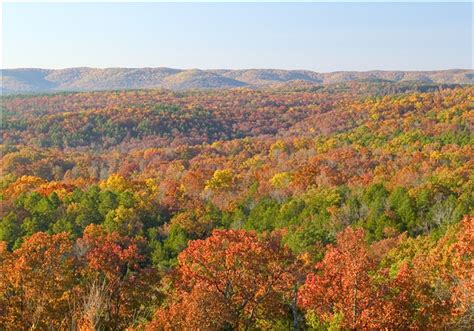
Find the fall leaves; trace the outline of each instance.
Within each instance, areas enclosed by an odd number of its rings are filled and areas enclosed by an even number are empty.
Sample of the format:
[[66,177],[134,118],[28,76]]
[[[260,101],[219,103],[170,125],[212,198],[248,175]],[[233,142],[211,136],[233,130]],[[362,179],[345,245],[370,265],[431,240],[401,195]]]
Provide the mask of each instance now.
[[[242,230],[214,230],[208,239],[189,241],[186,249],[179,254],[177,267],[170,273],[159,273],[148,265],[142,252],[143,244],[137,240],[106,232],[99,226],[88,226],[83,237],[73,241],[65,234],[50,235],[40,232],[32,236],[12,253],[3,248],[0,252],[0,325],[5,328],[75,328],[87,330],[102,328],[122,329],[140,325],[149,329],[179,330],[184,329],[209,330],[261,328],[265,329],[303,327],[302,321],[315,328],[370,329],[436,329],[469,327],[473,321],[473,219],[467,216],[460,224],[450,230],[436,242],[430,242],[430,238],[411,239],[403,235],[370,245],[365,240],[364,230],[348,228],[338,234],[336,244],[327,246],[323,259],[315,264],[295,255],[281,243],[280,233],[263,234]],[[402,259],[396,257],[403,251]],[[153,319],[146,323],[147,316]]]
[[186,249],[178,257],[175,294],[171,297],[169,307],[158,310],[152,325],[173,328],[184,328],[214,330],[225,328],[239,329],[254,326],[258,322],[276,320],[285,316],[285,303],[295,283],[294,270],[294,259],[288,249],[281,247],[278,237],[264,236],[260,238],[253,232],[215,230],[210,237],[204,240],[191,241]]
[[8,124],[3,132],[0,216],[0,329],[176,329],[219,330],[228,329],[468,329],[473,323],[473,211],[472,87],[442,89],[428,93],[412,93],[379,97],[376,85],[359,95],[362,83],[341,88],[310,90],[306,88],[182,93],[155,91],[104,92],[41,96],[12,96],[5,100]]
[[62,329],[69,328],[88,329],[104,328],[120,329],[130,326],[130,322],[143,310],[143,303],[150,304],[158,300],[158,293],[154,288],[159,280],[155,271],[143,265],[144,257],[136,240],[120,236],[115,233],[108,234],[99,227],[91,225],[85,231],[83,237],[75,241],[71,240],[66,233],[51,235],[41,232],[36,233],[26,240],[18,249],[11,253],[5,250],[0,251],[0,307],[0,327],[7,329],[43,329],[47,328]]
[[[449,231],[434,245],[429,243],[427,238],[412,240],[402,236],[396,239],[382,241],[370,247],[365,241],[363,231],[348,228],[339,234],[335,246],[329,247],[323,260],[316,265],[316,271],[308,275],[305,283],[300,291],[299,302],[309,313],[314,325],[335,325],[340,328],[361,329],[428,329],[461,328],[466,327],[474,322],[473,307],[473,279],[472,266],[474,255],[474,241],[472,235],[473,218],[467,216],[456,229]],[[404,255],[401,260],[393,260],[393,255],[408,248],[416,252]]]

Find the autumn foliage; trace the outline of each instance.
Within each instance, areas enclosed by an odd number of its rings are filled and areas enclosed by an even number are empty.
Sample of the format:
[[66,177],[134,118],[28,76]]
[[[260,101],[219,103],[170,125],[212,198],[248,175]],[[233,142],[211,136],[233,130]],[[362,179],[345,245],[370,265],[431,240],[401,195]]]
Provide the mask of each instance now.
[[408,82],[401,84],[368,80],[330,85],[291,85],[258,90],[242,88],[219,91],[186,91],[144,90],[2,96],[2,126],[0,195],[0,329],[141,330],[296,330],[315,329],[452,330],[471,329],[474,324],[474,213],[473,87]]
[[258,322],[262,324],[283,318],[288,313],[286,304],[291,298],[292,290],[296,283],[292,272],[294,259],[288,249],[282,248],[279,239],[266,236],[260,238],[253,232],[229,230],[231,231],[215,230],[210,238],[190,242],[187,248],[178,257],[175,294],[166,308],[158,310],[150,327],[177,328],[184,328],[218,330],[225,328],[237,329],[250,327]]

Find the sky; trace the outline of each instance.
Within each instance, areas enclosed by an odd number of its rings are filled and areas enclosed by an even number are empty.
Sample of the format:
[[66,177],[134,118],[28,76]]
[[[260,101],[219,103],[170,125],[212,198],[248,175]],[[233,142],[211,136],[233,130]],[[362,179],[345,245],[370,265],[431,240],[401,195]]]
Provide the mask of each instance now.
[[473,11],[471,2],[459,3],[173,3],[4,3],[2,26],[2,68],[36,67],[43,68],[90,67],[158,67],[214,69],[274,68],[283,69],[305,69],[323,72],[346,70],[436,70],[457,68],[472,69],[472,21]]

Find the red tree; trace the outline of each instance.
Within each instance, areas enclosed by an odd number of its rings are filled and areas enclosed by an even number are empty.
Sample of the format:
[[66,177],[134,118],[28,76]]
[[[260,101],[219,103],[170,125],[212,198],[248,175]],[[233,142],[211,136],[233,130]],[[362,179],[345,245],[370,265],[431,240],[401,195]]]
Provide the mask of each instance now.
[[168,329],[173,328],[207,329],[214,330],[230,327],[234,329],[255,325],[256,320],[277,320],[288,313],[286,303],[291,297],[295,280],[292,270],[292,257],[287,249],[282,248],[278,236],[265,236],[261,239],[253,232],[215,230],[211,236],[205,240],[191,241],[187,249],[180,254],[175,293],[167,308],[158,309],[149,329],[158,328]]

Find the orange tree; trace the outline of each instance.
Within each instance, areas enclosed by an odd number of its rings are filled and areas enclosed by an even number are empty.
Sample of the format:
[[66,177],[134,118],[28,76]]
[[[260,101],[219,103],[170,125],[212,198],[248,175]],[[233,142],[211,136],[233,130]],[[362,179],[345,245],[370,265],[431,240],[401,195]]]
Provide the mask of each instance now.
[[180,329],[184,328],[216,330],[225,328],[241,329],[260,324],[265,325],[288,317],[289,311],[288,303],[293,295],[296,279],[293,270],[293,258],[289,251],[281,246],[279,238],[274,235],[264,235],[260,238],[254,233],[241,230],[214,230],[211,237],[204,240],[191,241],[186,249],[179,255],[174,292],[167,306],[158,309],[153,320],[149,326],[150,329]]

